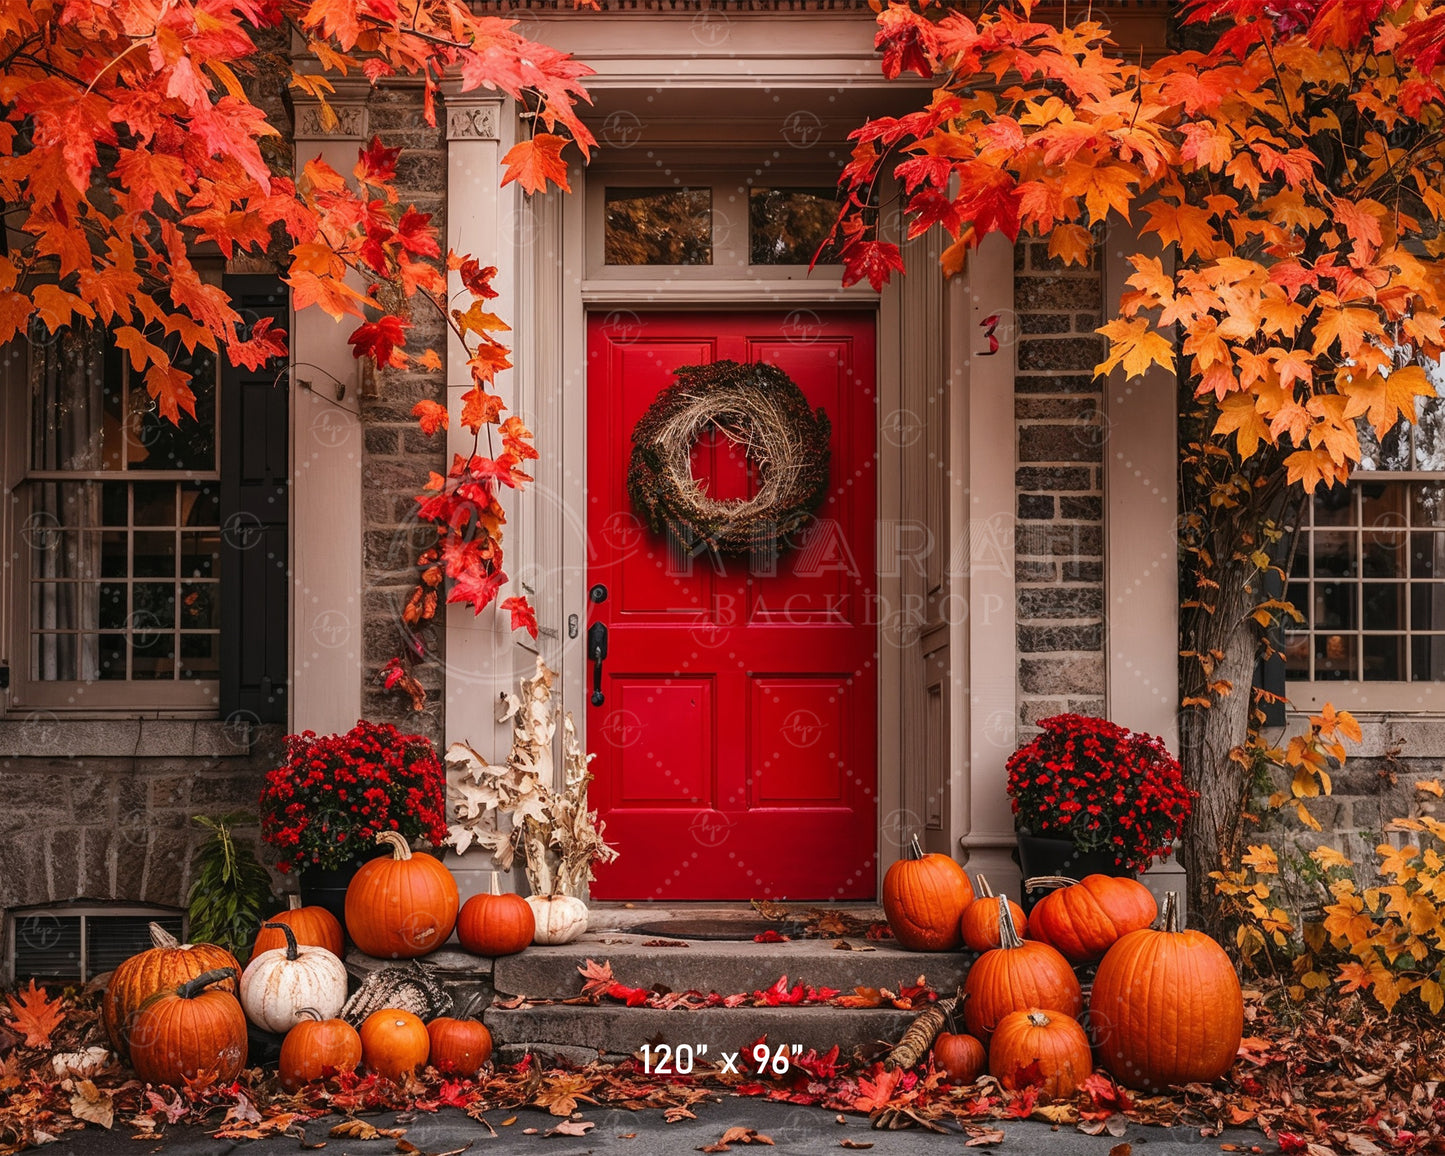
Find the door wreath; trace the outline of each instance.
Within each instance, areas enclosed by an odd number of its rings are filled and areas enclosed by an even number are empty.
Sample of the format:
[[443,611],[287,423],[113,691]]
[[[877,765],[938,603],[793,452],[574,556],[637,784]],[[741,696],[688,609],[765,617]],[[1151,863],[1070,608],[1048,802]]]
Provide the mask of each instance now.
[[[724,360],[710,364],[679,368],[674,383],[663,390],[634,427],[627,485],[634,507],[655,532],[668,532],[690,551],[700,547],[726,555],[779,552],[796,544],[795,537],[827,495],[830,424],[822,408],[812,410],[798,385],[781,369],[764,363],[745,364]],[[726,500],[709,497],[692,474],[690,457],[693,444],[710,428],[718,429],[741,445],[759,477],[757,491],[751,498]]]

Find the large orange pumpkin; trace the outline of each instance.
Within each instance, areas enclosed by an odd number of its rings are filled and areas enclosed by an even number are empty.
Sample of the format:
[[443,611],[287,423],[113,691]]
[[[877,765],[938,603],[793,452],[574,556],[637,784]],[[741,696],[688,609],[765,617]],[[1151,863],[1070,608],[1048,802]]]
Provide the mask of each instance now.
[[135,1016],[130,1033],[131,1063],[139,1077],[148,1083],[180,1086],[203,1071],[215,1071],[217,1082],[224,1084],[236,1078],[245,1066],[248,1050],[247,1021],[237,998],[222,986],[226,980],[234,983],[238,975],[234,967],[207,971],[175,987],[172,991],[153,994]]
[[149,924],[151,948],[122,962],[114,971],[102,1001],[103,1020],[108,1034],[122,1060],[129,1055],[129,1035],[135,1017],[144,1002],[158,992],[167,991],[210,970],[229,969],[233,974],[220,986],[233,993],[239,989],[236,978],[240,973],[240,964],[225,948],[211,944],[183,944],[158,924],[153,922]]
[[[964,945],[975,951],[985,951],[1000,946],[998,912],[996,898],[986,878],[980,874],[975,877],[975,889],[978,895],[964,910],[961,921],[961,931]],[[1016,929],[1021,936],[1027,935],[1027,917],[1019,905],[1009,901],[1009,905]]]
[[441,1073],[473,1078],[492,1055],[493,1044],[490,1032],[480,1021],[469,1018],[438,1017],[426,1025],[430,1043],[429,1063]]
[[936,1038],[932,1048],[935,1064],[945,1072],[952,1083],[961,1085],[972,1084],[986,1070],[987,1058],[983,1044],[973,1036],[962,1033],[941,1032]]
[[403,1075],[414,1072],[427,1063],[430,1047],[430,1039],[426,1026],[419,1017],[405,1010],[386,1008],[374,1012],[364,1020],[359,1030],[363,1060],[369,1070],[398,1081]]
[[1011,1013],[1000,1021],[991,1041],[989,1052],[989,1070],[1005,1089],[1015,1090],[1036,1084],[1053,1099],[1063,1099],[1072,1096],[1093,1069],[1088,1037],[1076,1020],[1059,1012],[1032,1008]]
[[287,1032],[280,1050],[279,1073],[283,1087],[293,1090],[313,1081],[344,1072],[354,1071],[362,1059],[362,1045],[357,1031],[344,1020],[337,1018],[325,1019],[314,1009],[302,1009],[303,1019]]
[[970,968],[964,984],[964,1018],[968,1031],[986,1044],[1004,1017],[1015,1011],[1037,1008],[1062,1012],[1071,1018],[1077,1016],[1083,1005],[1080,985],[1069,962],[1055,949],[1041,942],[1021,940],[1017,933],[1006,896],[1000,895],[997,900],[1001,947],[984,952]]
[[1026,881],[1026,887],[1055,884],[1060,886],[1035,904],[1030,916],[1029,935],[1054,947],[1074,964],[1096,962],[1123,935],[1151,924],[1158,915],[1157,903],[1149,889],[1135,879],[1093,874],[1078,882],[1061,876],[1032,878]]
[[1176,896],[1171,892],[1165,897],[1163,930],[1141,929],[1124,936],[1103,956],[1092,987],[1089,1020],[1100,1062],[1120,1082],[1134,1089],[1153,1091],[1194,1082],[1210,1082],[1224,1075],[1234,1062],[1243,1034],[1243,1003],[1240,982],[1227,954],[1214,940],[1199,931],[1177,929]]
[[491,872],[490,892],[471,896],[462,907],[457,919],[457,936],[463,947],[477,954],[493,957],[520,952],[532,943],[536,928],[536,923],[532,908],[521,895],[500,893],[497,872]]
[[341,958],[345,957],[343,928],[331,911],[319,906],[301,906],[300,895],[291,893],[288,910],[277,914],[264,922],[252,949],[251,960],[266,950],[286,948],[287,942],[282,931],[266,927],[265,924],[285,924],[290,927],[300,947],[321,947]]
[[883,886],[883,906],[888,923],[898,944],[910,950],[923,951],[956,950],[962,942],[960,923],[964,908],[974,898],[972,885],[963,869],[950,857],[936,853],[924,854],[915,834],[910,841],[908,857],[894,862],[886,873]]
[[393,856],[372,859],[361,866],[347,889],[344,908],[347,931],[358,949],[370,956],[387,959],[416,958],[436,950],[450,937],[456,922],[460,894],[450,871],[431,855],[413,855],[405,839],[395,832],[383,831],[376,838],[391,847]]

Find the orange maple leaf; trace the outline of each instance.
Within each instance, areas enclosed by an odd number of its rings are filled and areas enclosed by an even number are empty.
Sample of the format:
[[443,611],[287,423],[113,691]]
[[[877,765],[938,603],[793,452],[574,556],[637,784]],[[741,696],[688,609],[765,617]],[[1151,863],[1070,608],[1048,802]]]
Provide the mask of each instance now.
[[61,998],[50,999],[44,988],[38,988],[32,977],[28,988],[16,996],[7,994],[6,998],[15,1016],[5,1021],[8,1026],[24,1034],[24,1046],[34,1048],[50,1048],[52,1032],[65,1020],[66,1012]]
[[542,132],[535,135],[531,140],[517,143],[502,158],[506,171],[502,182],[504,186],[514,180],[520,180],[524,191],[529,194],[545,191],[550,182],[565,192],[570,192],[567,176],[567,166],[561,155],[567,139],[555,134]]

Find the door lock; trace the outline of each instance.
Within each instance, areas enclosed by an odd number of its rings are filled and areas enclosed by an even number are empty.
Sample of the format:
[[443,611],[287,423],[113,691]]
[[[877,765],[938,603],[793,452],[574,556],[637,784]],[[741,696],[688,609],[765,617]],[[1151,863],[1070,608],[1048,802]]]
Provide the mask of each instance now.
[[591,695],[591,704],[598,707],[604,703],[604,697],[602,687],[603,665],[608,653],[608,627],[601,621],[590,624],[587,637],[587,655],[589,660],[593,662],[593,687]]

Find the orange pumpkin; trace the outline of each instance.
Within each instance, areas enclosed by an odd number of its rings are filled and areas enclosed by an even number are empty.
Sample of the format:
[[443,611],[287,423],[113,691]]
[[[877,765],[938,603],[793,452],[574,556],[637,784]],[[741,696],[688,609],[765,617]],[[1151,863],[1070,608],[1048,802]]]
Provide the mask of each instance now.
[[973,1084],[986,1069],[986,1053],[983,1044],[973,1036],[962,1033],[941,1032],[936,1038],[933,1047],[934,1064],[943,1070],[953,1084]]
[[537,923],[531,907],[521,895],[500,893],[497,872],[491,872],[490,892],[471,896],[462,907],[457,920],[458,939],[466,950],[481,955],[493,957],[520,952],[532,943]]
[[384,831],[377,836],[377,841],[391,846],[393,856],[372,859],[361,866],[347,889],[344,911],[347,930],[357,948],[370,956],[387,959],[416,958],[436,950],[451,936],[459,908],[459,893],[452,875],[440,861],[429,855],[413,855],[405,839],[396,832]]
[[287,1032],[280,1050],[279,1073],[283,1087],[293,1090],[313,1081],[344,1072],[354,1071],[362,1059],[362,1045],[357,1031],[343,1019],[324,1019],[313,1008],[300,1009],[304,1018]]
[[239,990],[236,978],[240,973],[240,964],[225,948],[211,944],[183,944],[158,924],[153,922],[149,924],[151,948],[122,962],[114,971],[102,1001],[103,1020],[108,1034],[122,1060],[129,1055],[129,1036],[134,1019],[145,1001],[158,992],[167,991],[208,971],[227,968],[233,974],[220,986],[233,993]]
[[425,1024],[413,1013],[398,1009],[380,1009],[368,1016],[359,1029],[363,1061],[369,1070],[397,1081],[405,1074],[414,1073],[427,1063],[430,1047],[430,1038]]
[[989,1050],[989,1070],[1005,1089],[1016,1090],[1036,1084],[1053,1099],[1064,1099],[1073,1095],[1093,1069],[1089,1038],[1076,1020],[1056,1011],[1033,1008],[1014,1012],[1003,1018],[994,1033]]
[[238,979],[235,967],[210,970],[176,986],[173,990],[151,995],[134,1018],[130,1033],[131,1064],[143,1082],[180,1086],[203,1071],[215,1071],[217,1084],[234,1080],[245,1067],[248,1050],[247,1022],[238,999],[221,985]]
[[1074,964],[1096,962],[1123,935],[1151,924],[1158,915],[1157,903],[1149,889],[1134,879],[1093,874],[1078,882],[1061,876],[1032,878],[1026,881],[1026,886],[1056,884],[1060,887],[1036,903],[1030,916],[1029,935],[1053,946]]
[[[982,874],[975,876],[977,896],[964,910],[961,921],[961,931],[964,945],[975,951],[985,951],[1000,946],[997,904],[991,886]],[[1028,919],[1019,904],[1008,901],[1017,932],[1022,936],[1027,935]]]
[[963,869],[950,857],[936,853],[924,854],[915,834],[910,841],[908,857],[894,862],[886,873],[883,886],[883,905],[888,924],[901,947],[917,951],[937,951],[956,950],[962,942],[960,922],[964,908],[973,898],[973,887]]
[[319,906],[301,906],[300,896],[292,892],[289,898],[289,908],[265,921],[257,936],[250,958],[254,960],[256,956],[267,950],[287,948],[287,941],[282,930],[266,928],[265,924],[285,924],[291,928],[298,945],[324,948],[340,958],[345,956],[343,928],[331,911]]
[[491,1056],[493,1046],[491,1034],[485,1025],[475,1019],[439,1017],[426,1025],[430,1043],[430,1064],[440,1072],[470,1078],[475,1076]]
[[1227,954],[1215,941],[1200,931],[1177,929],[1176,896],[1171,892],[1165,897],[1163,930],[1141,929],[1124,936],[1107,952],[1097,971],[1090,998],[1090,1024],[1101,1064],[1121,1083],[1138,1090],[1155,1091],[1174,1085],[1217,1080],[1231,1068],[1243,1035],[1243,1003],[1240,982]]
[[1053,948],[1041,942],[1020,940],[1006,896],[999,895],[997,903],[1001,947],[984,952],[970,968],[964,984],[964,1018],[968,1031],[987,1045],[998,1024],[1010,1013],[1031,1008],[1060,1011],[1070,1017],[1077,1017],[1083,1005],[1080,985],[1069,962]]

